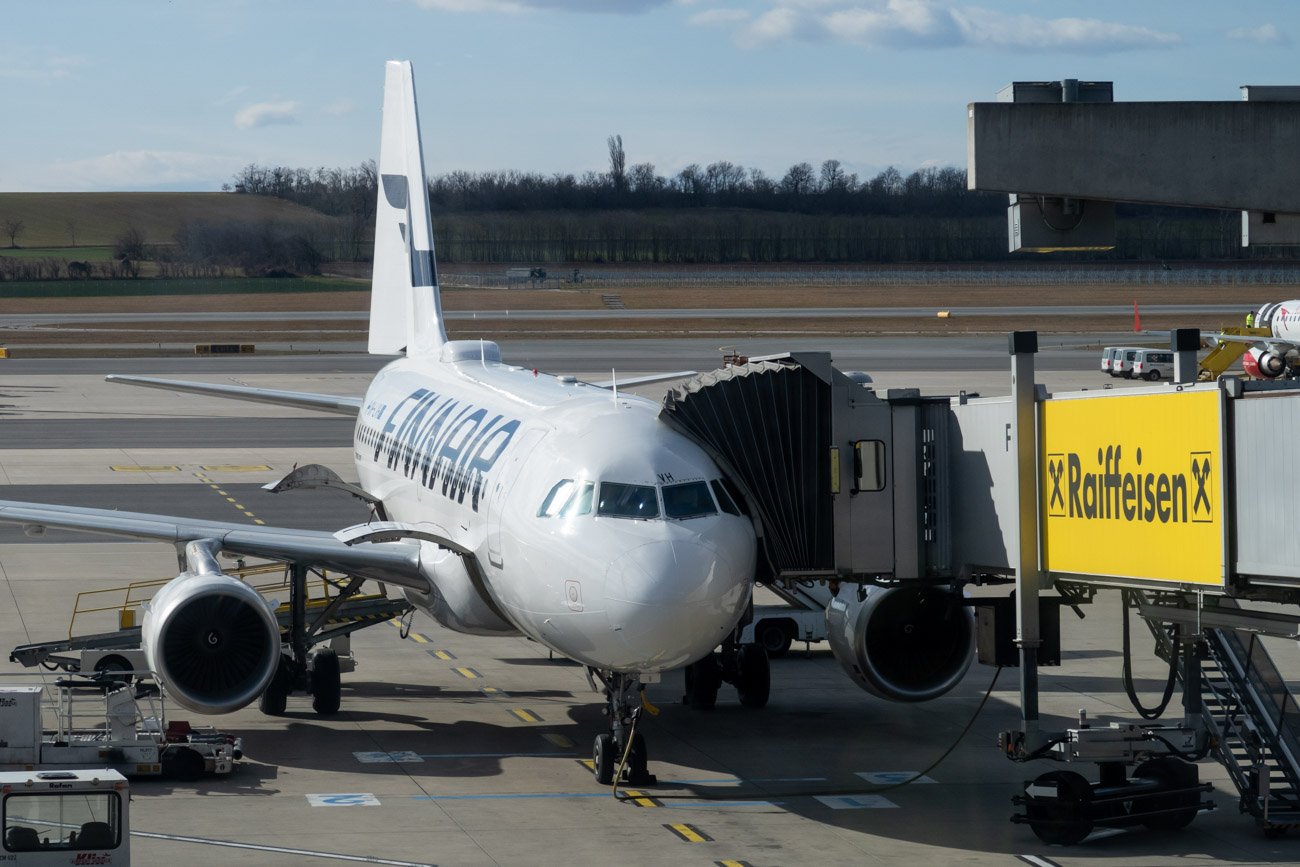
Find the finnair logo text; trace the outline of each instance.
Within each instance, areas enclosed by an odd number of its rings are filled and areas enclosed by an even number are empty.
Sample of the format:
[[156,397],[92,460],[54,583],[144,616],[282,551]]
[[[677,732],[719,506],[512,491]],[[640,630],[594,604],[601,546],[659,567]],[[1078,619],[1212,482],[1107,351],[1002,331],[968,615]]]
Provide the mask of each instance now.
[[507,419],[501,414],[490,415],[487,409],[421,387],[398,402],[387,415],[374,441],[371,456],[374,461],[458,503],[464,503],[468,494],[471,509],[478,512],[485,477],[506,449],[520,424],[519,419]]

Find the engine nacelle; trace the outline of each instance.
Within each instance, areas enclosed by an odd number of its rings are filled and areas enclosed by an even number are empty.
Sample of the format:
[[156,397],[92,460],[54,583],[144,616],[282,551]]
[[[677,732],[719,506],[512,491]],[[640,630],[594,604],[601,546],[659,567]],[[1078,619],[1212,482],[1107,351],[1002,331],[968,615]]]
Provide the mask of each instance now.
[[943,587],[868,588],[866,598],[860,602],[855,588],[844,587],[827,608],[828,637],[834,654],[850,677],[862,688],[879,697],[895,701],[910,702],[928,701],[944,694],[958,684],[968,669],[974,654],[974,617],[959,593]]
[[1246,373],[1252,377],[1266,379],[1276,378],[1285,372],[1287,366],[1285,357],[1272,351],[1252,347],[1246,351],[1242,358],[1242,366]]
[[160,589],[146,606],[141,631],[141,643],[150,669],[154,672],[172,700],[193,711],[208,714],[230,713],[247,705],[261,696],[275,673],[281,656],[280,628],[265,598],[241,580],[221,573],[183,573]]

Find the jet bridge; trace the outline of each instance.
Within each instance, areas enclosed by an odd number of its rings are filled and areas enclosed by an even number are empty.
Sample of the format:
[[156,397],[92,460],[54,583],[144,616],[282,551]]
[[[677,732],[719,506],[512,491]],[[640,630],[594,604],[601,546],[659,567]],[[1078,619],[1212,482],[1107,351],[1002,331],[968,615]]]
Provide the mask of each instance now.
[[[949,604],[981,605],[952,591],[968,582],[1015,583],[1016,594],[981,609],[980,661],[1019,666],[1022,728],[1005,734],[1001,745],[1013,760],[1049,757],[1100,764],[1103,782],[1092,784],[1075,772],[1053,771],[1025,790],[1023,820],[1050,842],[1069,842],[1100,826],[1184,824],[1207,806],[1189,758],[1213,754],[1227,766],[1245,806],[1271,834],[1300,823],[1300,715],[1281,675],[1253,634],[1299,637],[1300,582],[1300,541],[1276,492],[1300,487],[1300,458],[1277,446],[1284,431],[1300,429],[1300,386],[1278,382],[1196,382],[1195,333],[1175,332],[1176,382],[1129,389],[1050,394],[1034,381],[1035,334],[1019,331],[1011,339],[1012,395],[924,397],[912,389],[875,389],[864,376],[839,371],[826,353],[793,353],[750,359],[692,379],[667,394],[661,417],[711,452],[759,527],[761,579],[796,603],[808,581],[825,581],[835,595],[828,611],[832,648],[850,675],[869,691],[901,701],[925,700],[951,687],[966,669],[952,662],[955,645],[971,641],[962,621],[945,612],[919,627],[925,641],[910,644],[901,624],[936,604],[919,590],[944,590]],[[1107,588],[1133,594],[1183,687],[1183,723],[1048,733],[1039,730],[1037,667],[1059,661],[1058,607],[1085,604]],[[918,594],[903,612],[872,602],[887,593]],[[933,658],[925,658],[926,645],[947,635],[956,639]],[[1282,611],[1259,611],[1258,602],[1281,603]]]

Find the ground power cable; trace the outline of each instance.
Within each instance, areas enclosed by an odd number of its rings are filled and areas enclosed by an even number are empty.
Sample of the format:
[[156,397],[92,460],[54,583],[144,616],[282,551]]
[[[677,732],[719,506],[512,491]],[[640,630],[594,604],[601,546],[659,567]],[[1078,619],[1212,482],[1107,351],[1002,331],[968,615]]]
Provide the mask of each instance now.
[[1122,589],[1122,675],[1123,685],[1133,707],[1144,720],[1154,720],[1162,717],[1174,694],[1178,674],[1179,640],[1171,636],[1168,674],[1162,697],[1158,705],[1153,708],[1145,707],[1138,698],[1132,674],[1132,662],[1130,628],[1131,591]]
[[774,798],[812,797],[819,795],[851,796],[877,794],[901,788],[921,780],[940,765],[959,745],[981,714],[997,684],[1003,666],[998,666],[984,694],[967,722],[951,744],[927,767],[902,781],[847,790],[843,788],[809,789],[769,792],[750,795],[741,795],[732,793],[676,794],[657,794],[647,793],[632,795],[620,791],[622,776],[629,758],[639,716],[634,715],[625,747],[613,777],[612,794],[615,799],[622,802],[634,802],[648,798],[659,801],[672,800],[721,801],[769,801]]

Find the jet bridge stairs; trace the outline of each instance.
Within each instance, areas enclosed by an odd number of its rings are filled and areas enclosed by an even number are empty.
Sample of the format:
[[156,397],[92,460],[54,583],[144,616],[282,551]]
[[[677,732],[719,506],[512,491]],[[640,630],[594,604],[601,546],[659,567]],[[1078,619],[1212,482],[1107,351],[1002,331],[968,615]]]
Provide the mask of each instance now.
[[[1267,834],[1273,835],[1300,826],[1300,710],[1273,658],[1254,632],[1225,628],[1208,628],[1201,631],[1205,651],[1199,655],[1201,715],[1211,740],[1213,754],[1224,766],[1240,796],[1240,810],[1251,814]],[[1145,618],[1156,641],[1158,655],[1167,661],[1176,649],[1169,630],[1156,618]],[[1220,610],[1239,609],[1234,599],[1224,597],[1217,602]],[[1152,609],[1142,592],[1136,590],[1146,612]]]

